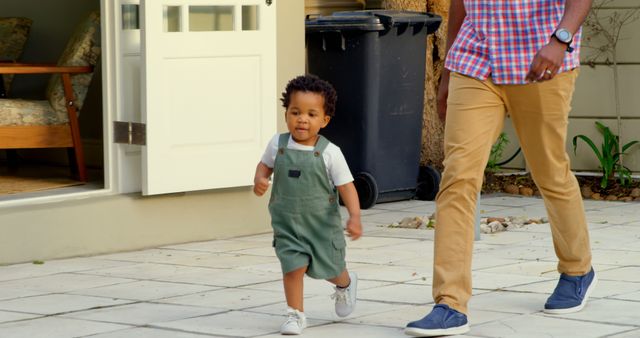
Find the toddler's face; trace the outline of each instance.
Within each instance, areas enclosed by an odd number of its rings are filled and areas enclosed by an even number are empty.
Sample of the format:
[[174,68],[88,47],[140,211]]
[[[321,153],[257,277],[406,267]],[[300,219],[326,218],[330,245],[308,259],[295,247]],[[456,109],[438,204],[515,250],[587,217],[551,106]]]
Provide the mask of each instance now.
[[326,114],[324,108],[324,97],[317,93],[296,91],[291,94],[290,103],[285,114],[287,126],[289,131],[296,142],[303,145],[314,146],[316,143],[319,130],[327,125],[331,117]]

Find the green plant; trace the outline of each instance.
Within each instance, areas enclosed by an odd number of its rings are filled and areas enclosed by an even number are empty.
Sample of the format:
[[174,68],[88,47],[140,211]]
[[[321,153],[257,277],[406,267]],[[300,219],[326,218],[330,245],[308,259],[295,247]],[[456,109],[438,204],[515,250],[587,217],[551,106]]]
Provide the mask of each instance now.
[[489,158],[485,171],[494,172],[498,171],[500,168],[500,161],[502,157],[504,150],[506,146],[509,142],[508,137],[506,133],[502,132],[496,141],[492,146]]
[[584,135],[577,135],[573,137],[574,155],[577,150],[577,142],[579,138],[590,146],[600,163],[600,167],[602,171],[603,175],[600,186],[604,189],[608,186],[610,180],[614,178],[616,172],[621,184],[626,187],[631,181],[631,171],[621,163],[621,156],[632,146],[640,142],[636,140],[632,141],[622,146],[622,152],[620,149],[619,137],[611,132],[610,128],[596,121],[596,126],[603,136],[603,142],[600,151],[591,139]]
[[[604,65],[611,66],[613,71],[613,81],[616,119],[618,135],[622,135],[621,101],[620,94],[618,48],[618,43],[626,38],[622,33],[624,27],[639,19],[640,19],[640,6],[616,6],[616,0],[595,0],[589,13],[584,23],[585,33],[585,42],[584,47],[592,49],[592,51],[583,62],[593,67],[600,65]],[[623,164],[623,157],[621,153],[619,163]],[[621,145],[618,139],[618,146],[621,147]]]

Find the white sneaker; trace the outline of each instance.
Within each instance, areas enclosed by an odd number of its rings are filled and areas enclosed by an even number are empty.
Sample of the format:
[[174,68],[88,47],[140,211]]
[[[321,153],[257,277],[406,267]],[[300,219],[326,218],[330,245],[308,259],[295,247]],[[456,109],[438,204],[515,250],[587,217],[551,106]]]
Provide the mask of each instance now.
[[280,331],[282,335],[300,335],[303,330],[307,326],[307,322],[304,313],[290,307],[287,307],[287,320],[281,326]]
[[347,288],[343,288],[335,287],[335,293],[330,297],[335,300],[335,311],[338,316],[342,317],[346,317],[354,311],[356,303],[357,283],[358,279],[356,274],[350,271],[349,275],[350,279],[350,283]]

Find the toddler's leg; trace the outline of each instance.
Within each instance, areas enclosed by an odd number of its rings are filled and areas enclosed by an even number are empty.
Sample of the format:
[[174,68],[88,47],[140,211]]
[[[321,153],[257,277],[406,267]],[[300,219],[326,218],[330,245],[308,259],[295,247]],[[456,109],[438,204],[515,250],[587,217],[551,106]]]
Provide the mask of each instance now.
[[303,267],[284,274],[283,278],[283,282],[285,291],[285,295],[287,302],[288,306],[301,312],[304,312],[303,305],[303,281],[304,275],[307,269],[307,265]]
[[345,269],[341,274],[336,277],[326,280],[340,288],[347,288],[349,285],[351,280],[350,279],[348,271]]
[[354,272],[350,273],[345,269],[339,276],[326,280],[336,285],[335,292],[332,296],[335,300],[335,310],[337,315],[341,317],[345,317],[352,313],[355,308],[356,303],[357,285],[357,276]]

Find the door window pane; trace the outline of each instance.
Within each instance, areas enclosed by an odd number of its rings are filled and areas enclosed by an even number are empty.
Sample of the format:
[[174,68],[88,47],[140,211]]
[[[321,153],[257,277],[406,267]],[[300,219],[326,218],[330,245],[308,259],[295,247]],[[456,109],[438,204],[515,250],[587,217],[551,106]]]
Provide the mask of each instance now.
[[181,10],[180,6],[164,6],[163,16],[164,26],[164,32],[180,32],[181,22],[181,16],[180,14]]
[[242,5],[242,30],[244,31],[259,30],[258,12],[259,8],[257,5]]
[[121,10],[122,8],[122,30],[135,30],[139,29],[139,5],[135,4],[123,4]]
[[189,6],[189,31],[234,31],[234,6]]

